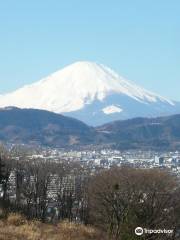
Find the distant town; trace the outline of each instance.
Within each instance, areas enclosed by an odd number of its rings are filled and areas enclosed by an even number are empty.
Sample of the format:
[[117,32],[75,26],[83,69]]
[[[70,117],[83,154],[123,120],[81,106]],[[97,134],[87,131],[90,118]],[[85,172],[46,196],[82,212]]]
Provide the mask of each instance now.
[[[98,167],[105,169],[108,169],[114,166],[119,166],[117,167],[126,166],[137,168],[146,169],[159,168],[166,169],[179,176],[180,176],[180,151],[163,151],[159,152],[148,150],[150,151],[134,150],[129,150],[123,151],[108,149],[74,150],[70,150],[39,147],[40,148],[33,149],[33,151],[29,151],[29,155],[25,157],[30,160],[35,159],[42,159],[54,162],[63,161],[71,161],[80,163],[84,167],[91,167],[92,171]],[[12,145],[8,147],[14,147]]]

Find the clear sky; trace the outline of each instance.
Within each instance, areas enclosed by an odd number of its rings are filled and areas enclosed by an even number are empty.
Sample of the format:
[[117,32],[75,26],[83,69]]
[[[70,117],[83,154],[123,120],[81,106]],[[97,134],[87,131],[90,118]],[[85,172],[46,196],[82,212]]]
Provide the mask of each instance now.
[[175,100],[180,100],[180,0],[86,0],[33,0],[29,1],[21,0],[5,0],[0,2],[0,94],[14,90],[26,84],[39,80],[43,77],[61,68],[76,61],[83,60],[93,61],[107,65],[116,71],[121,75],[148,89]]

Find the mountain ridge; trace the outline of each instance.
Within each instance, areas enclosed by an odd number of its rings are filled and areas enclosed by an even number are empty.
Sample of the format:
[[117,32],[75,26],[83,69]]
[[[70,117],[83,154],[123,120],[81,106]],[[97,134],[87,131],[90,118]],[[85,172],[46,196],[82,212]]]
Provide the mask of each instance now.
[[21,108],[29,108],[40,109],[50,111],[78,119],[89,125],[95,126],[103,124],[114,120],[138,117],[156,116],[163,115],[174,114],[180,112],[180,104],[160,96],[149,91],[122,77],[111,69],[101,64],[83,61],[85,62],[77,62],[58,71],[39,81],[29,85],[27,85],[11,93],[0,96],[0,107],[14,106]]
[[56,147],[57,146],[65,147],[69,146],[78,145],[84,143],[91,143],[95,133],[94,129],[88,126],[79,120],[43,110],[31,109],[21,109],[14,107],[8,107],[0,110],[0,140],[4,142],[9,142],[15,144],[26,144],[44,145]]
[[168,150],[180,150],[180,114],[175,114],[177,115],[172,115],[168,116],[152,118],[144,118],[140,117],[126,120],[120,120],[109,123],[96,128],[99,133],[104,133],[110,144],[115,148],[123,150],[128,149],[159,150],[165,151]]
[[137,118],[112,122],[95,128],[89,126],[78,120],[43,110],[29,109],[22,109],[11,107],[0,109],[0,139],[3,143],[20,144],[25,144],[38,146],[41,145],[46,147],[75,149],[84,148],[113,148],[123,150],[133,149],[152,150],[180,150],[180,114],[176,115],[157,118]]

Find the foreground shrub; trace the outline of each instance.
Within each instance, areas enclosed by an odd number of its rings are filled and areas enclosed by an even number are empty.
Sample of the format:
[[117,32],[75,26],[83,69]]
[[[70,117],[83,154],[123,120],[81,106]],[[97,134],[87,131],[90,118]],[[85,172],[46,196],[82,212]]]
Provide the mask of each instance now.
[[25,218],[25,217],[22,216],[22,215],[15,213],[11,213],[13,214],[9,214],[9,216],[7,218],[7,224],[10,225],[19,226],[25,224],[27,222]]
[[56,225],[45,224],[38,221],[27,221],[25,218],[18,214],[10,214],[6,220],[0,220],[0,240],[107,240],[106,236],[98,230],[92,227],[79,224],[71,223],[65,221]]

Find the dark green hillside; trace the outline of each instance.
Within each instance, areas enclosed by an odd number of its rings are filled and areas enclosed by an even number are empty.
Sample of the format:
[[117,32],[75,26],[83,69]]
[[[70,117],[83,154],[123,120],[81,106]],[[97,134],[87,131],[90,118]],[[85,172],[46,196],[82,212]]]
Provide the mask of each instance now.
[[70,145],[77,145],[87,143],[91,143],[93,139],[94,133],[94,129],[89,127],[85,124],[78,120],[58,114],[46,111],[33,109],[19,109],[14,107],[12,108],[6,108],[0,110],[0,140],[7,142],[20,143],[33,143],[46,145],[51,146],[60,146],[62,147]]
[[180,149],[180,115],[173,115],[173,116],[154,118],[138,118],[122,121],[116,121],[102,126],[97,128],[98,132],[105,135],[109,142],[113,143],[115,147],[122,149],[130,149],[134,148],[145,149],[155,149],[159,150],[174,149]]

